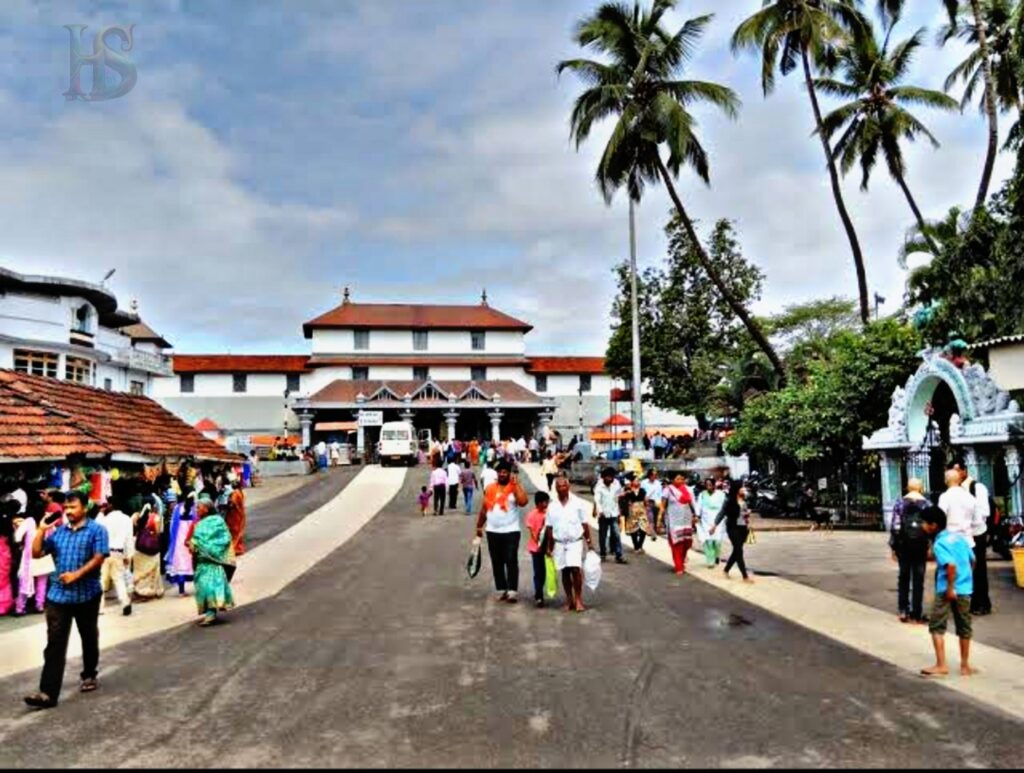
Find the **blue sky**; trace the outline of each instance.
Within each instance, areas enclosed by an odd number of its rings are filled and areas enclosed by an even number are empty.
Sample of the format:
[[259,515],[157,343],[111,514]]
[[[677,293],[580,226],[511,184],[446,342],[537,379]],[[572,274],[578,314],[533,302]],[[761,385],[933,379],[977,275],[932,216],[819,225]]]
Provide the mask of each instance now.
[[[0,143],[0,263],[16,270],[59,273],[96,281],[116,266],[111,285],[125,306],[136,297],[144,317],[181,351],[302,352],[301,323],[337,304],[343,284],[361,301],[473,303],[486,285],[492,305],[532,322],[529,352],[602,353],[607,339],[613,265],[627,255],[625,199],[606,207],[592,181],[603,132],[577,153],[568,138],[567,114],[580,84],[553,72],[557,60],[578,54],[571,42],[573,24],[597,3],[572,0],[237,1],[76,2],[4,0],[0,36],[0,105],[6,120]],[[831,200],[806,96],[796,79],[784,79],[767,101],[760,92],[758,60],[729,52],[728,38],[738,22],[761,5],[757,0],[683,0],[673,22],[712,11],[717,15],[687,75],[726,83],[738,91],[745,106],[735,123],[703,109],[696,112],[713,164],[710,190],[685,176],[679,188],[704,225],[722,216],[735,219],[745,254],[768,274],[760,312],[812,297],[853,293],[855,283],[847,245]],[[928,217],[973,200],[984,151],[985,125],[974,109],[962,115],[921,114],[944,145],[911,149],[909,181]],[[68,33],[63,24],[88,24],[85,41],[102,25],[134,23],[138,85],[120,100],[68,103]],[[911,218],[899,192],[879,168],[869,194],[861,194],[857,174],[846,180],[847,200],[865,247],[870,284],[895,306],[904,282],[894,258]],[[640,207],[639,251],[642,265],[661,258],[669,201],[662,191],[652,189]],[[937,89],[962,52],[930,46],[918,56],[913,81]],[[899,31],[941,24],[941,3],[916,1]],[[997,180],[1009,173],[1010,158],[1000,158]]]

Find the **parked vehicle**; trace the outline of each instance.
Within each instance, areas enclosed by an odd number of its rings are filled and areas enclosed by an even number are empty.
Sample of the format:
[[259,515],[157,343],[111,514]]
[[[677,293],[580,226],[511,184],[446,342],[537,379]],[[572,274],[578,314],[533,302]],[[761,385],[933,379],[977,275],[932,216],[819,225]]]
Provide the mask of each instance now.
[[417,439],[414,428],[409,422],[400,421],[398,422],[386,422],[381,426],[380,439],[378,443],[378,456],[381,466],[388,466],[393,463],[402,464],[409,466],[417,464]]
[[1007,516],[997,510],[990,517],[988,525],[988,539],[990,548],[999,556],[1007,560],[1011,559],[1011,544],[1018,535],[1024,532],[1024,524],[1019,516]]

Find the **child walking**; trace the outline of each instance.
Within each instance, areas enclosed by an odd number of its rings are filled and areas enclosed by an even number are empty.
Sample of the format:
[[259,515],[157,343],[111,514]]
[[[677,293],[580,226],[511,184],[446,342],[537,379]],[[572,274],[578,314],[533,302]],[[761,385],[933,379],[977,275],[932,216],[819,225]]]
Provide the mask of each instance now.
[[431,490],[426,486],[422,486],[419,494],[417,498],[420,508],[421,516],[425,516],[430,503],[430,501],[432,494]]
[[935,665],[920,670],[922,675],[928,677],[944,677],[948,672],[945,655],[945,634],[949,617],[953,617],[960,650],[960,672],[962,676],[970,676],[977,672],[969,665],[969,654],[972,631],[970,606],[973,589],[973,551],[963,535],[948,530],[946,514],[936,506],[922,512],[923,530],[929,535],[937,535],[932,546],[936,564],[936,578],[934,602],[929,618],[929,626],[936,657]]
[[527,548],[532,560],[535,597],[535,607],[545,607],[543,594],[546,577],[546,552],[544,548],[544,533],[550,497],[546,492],[538,491],[534,497],[535,508],[526,516],[526,524],[529,534]]

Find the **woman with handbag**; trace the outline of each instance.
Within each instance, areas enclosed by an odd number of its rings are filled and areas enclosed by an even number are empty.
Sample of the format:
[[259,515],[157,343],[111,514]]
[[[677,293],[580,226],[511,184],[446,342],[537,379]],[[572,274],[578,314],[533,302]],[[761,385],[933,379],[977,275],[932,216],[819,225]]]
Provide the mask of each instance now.
[[136,529],[135,550],[132,560],[132,571],[134,582],[133,600],[143,602],[162,597],[164,593],[164,586],[161,571],[161,535],[163,520],[159,512],[153,510],[153,504],[148,502],[132,518]]
[[685,573],[686,555],[693,542],[693,527],[695,518],[693,497],[682,473],[677,473],[669,486],[664,489],[658,521],[662,529],[666,531],[672,552],[675,574],[680,575]]
[[714,534],[720,523],[724,520],[726,524],[726,532],[732,546],[732,552],[723,570],[727,578],[734,563],[739,567],[744,582],[753,583],[753,579],[748,576],[743,554],[744,547],[750,533],[749,528],[749,511],[745,503],[745,493],[740,480],[733,480],[730,485],[726,500],[709,533]]

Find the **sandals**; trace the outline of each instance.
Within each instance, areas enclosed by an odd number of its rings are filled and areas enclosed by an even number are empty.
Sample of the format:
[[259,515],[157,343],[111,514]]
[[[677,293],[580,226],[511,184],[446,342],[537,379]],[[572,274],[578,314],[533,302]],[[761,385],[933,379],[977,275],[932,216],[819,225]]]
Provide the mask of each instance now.
[[82,680],[80,687],[80,692],[84,693],[93,691],[97,689],[99,685],[96,678],[87,678]]
[[51,698],[47,694],[40,692],[24,696],[24,702],[30,707],[38,709],[46,709],[56,707],[57,701]]

